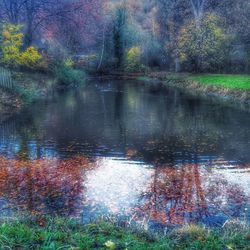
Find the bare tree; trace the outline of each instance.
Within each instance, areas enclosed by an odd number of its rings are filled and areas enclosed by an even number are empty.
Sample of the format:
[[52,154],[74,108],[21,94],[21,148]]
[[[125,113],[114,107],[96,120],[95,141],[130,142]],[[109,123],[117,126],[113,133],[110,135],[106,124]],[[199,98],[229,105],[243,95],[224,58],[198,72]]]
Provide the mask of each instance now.
[[191,5],[192,7],[192,11],[194,15],[195,20],[197,27],[199,27],[204,13],[204,9],[205,3],[206,0],[190,0]]
[[2,11],[2,19],[15,24],[19,23],[22,16],[22,11],[25,4],[26,0],[3,0],[0,4]]

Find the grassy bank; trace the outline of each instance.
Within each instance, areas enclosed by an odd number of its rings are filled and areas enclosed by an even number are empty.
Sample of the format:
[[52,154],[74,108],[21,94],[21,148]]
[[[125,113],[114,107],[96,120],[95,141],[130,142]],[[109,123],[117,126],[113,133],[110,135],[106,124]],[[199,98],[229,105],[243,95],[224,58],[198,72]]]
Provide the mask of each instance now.
[[74,220],[58,218],[36,218],[30,219],[0,222],[0,249],[124,249],[132,249],[136,250],[145,249],[169,250],[176,249],[209,249],[213,250],[220,249],[250,249],[249,227],[245,224],[233,222],[226,225],[221,229],[208,229],[202,226],[188,225],[182,227],[171,231],[165,236],[153,235],[140,231],[127,228],[122,228],[110,222],[97,222],[92,224],[84,225],[79,224]]
[[239,107],[243,109],[250,110],[250,75],[237,75],[215,74],[197,74],[199,75],[181,73],[183,74],[178,74],[163,72],[152,72],[145,76],[136,77],[137,80],[140,80],[145,82],[149,82],[153,80],[159,80],[167,86],[176,87],[182,89],[188,93],[192,95],[208,98],[211,98],[215,101],[223,102],[227,104]]
[[12,82],[11,88],[5,88],[0,85],[0,122],[1,122],[12,115],[19,111],[22,107],[27,106],[38,100],[47,99],[50,97],[55,89],[62,89],[74,87],[81,84],[85,82],[86,77],[83,71],[76,70],[69,68],[60,68],[53,74],[49,74],[38,72],[16,71],[11,71],[11,79],[7,80]]
[[52,91],[55,85],[55,81],[54,78],[48,75],[40,73],[16,72],[12,72],[12,87],[8,89],[9,88],[0,88],[0,122],[4,121],[9,117],[16,113],[23,107],[29,105],[38,100],[40,100],[48,97]]
[[56,81],[54,77],[50,75],[44,73],[32,72],[34,73],[26,72],[13,72],[13,77],[15,84],[13,91],[13,92],[17,94],[21,100],[23,105],[28,105],[32,103],[37,100],[43,99],[48,97],[54,88],[56,83]]
[[250,90],[250,76],[248,75],[220,75],[214,74],[216,75],[210,74],[208,75],[201,75],[189,76],[188,79],[195,81],[203,85],[208,86],[215,86],[223,88],[233,89],[242,90]]
[[85,76],[84,72],[76,70],[69,68],[64,69],[60,68],[55,74],[50,74],[35,72],[32,73],[28,72],[13,72],[13,77],[15,81],[15,87],[13,91],[19,95],[24,104],[24,105],[28,105],[37,100],[48,98],[55,89],[65,89],[74,87],[84,83],[86,77]]

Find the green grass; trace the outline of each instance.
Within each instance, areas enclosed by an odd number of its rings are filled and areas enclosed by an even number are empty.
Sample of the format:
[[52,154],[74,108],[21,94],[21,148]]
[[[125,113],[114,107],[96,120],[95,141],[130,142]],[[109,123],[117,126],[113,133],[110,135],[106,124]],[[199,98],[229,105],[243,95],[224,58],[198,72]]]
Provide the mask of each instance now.
[[96,249],[147,250],[194,249],[220,250],[223,249],[250,249],[249,240],[249,228],[240,226],[236,226],[217,230],[211,230],[202,226],[192,225],[188,225],[172,231],[165,236],[154,235],[146,233],[142,231],[122,228],[117,226],[113,223],[100,221],[92,224],[82,225],[73,220],[58,218],[35,218],[25,219],[9,222],[0,222],[0,249],[79,249]]
[[209,85],[216,86],[224,88],[232,89],[249,90],[250,90],[250,75],[227,75],[223,74],[219,75],[207,74],[205,74],[203,75],[190,76],[189,79],[195,81],[196,81],[204,85]]
[[147,82],[151,81],[151,78],[150,78],[146,76],[140,76],[135,79],[139,81]]

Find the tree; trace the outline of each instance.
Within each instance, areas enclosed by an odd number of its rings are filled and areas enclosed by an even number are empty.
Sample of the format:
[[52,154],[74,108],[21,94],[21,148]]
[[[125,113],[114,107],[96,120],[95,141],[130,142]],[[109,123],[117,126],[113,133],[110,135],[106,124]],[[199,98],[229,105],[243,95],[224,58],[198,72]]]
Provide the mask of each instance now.
[[61,0],[4,0],[0,4],[1,9],[0,13],[3,21],[10,23],[17,24],[22,23],[24,30],[24,45],[27,49],[34,41],[36,37],[41,29],[47,29],[50,25],[54,23],[56,18],[63,18],[65,22],[71,19],[67,14],[69,13],[73,13],[84,6],[92,4],[95,0],[83,4],[83,1],[79,0],[75,1]]
[[2,4],[0,4],[2,9],[2,18],[9,22],[14,24],[18,24],[20,22],[22,15],[22,10],[24,6],[26,0],[2,0]]
[[226,42],[227,37],[223,30],[219,25],[219,18],[213,14],[209,14],[204,17],[201,22],[199,27],[197,26],[195,21],[191,21],[180,30],[178,38],[178,50],[179,56],[182,62],[193,62],[193,68],[197,71],[214,70],[223,62],[224,58],[224,49]]
[[201,23],[201,21],[203,17],[204,12],[204,8],[206,0],[190,0],[191,5],[192,7],[192,11],[194,15],[195,20],[197,27],[198,29]]
[[2,51],[2,57],[1,61],[6,64],[10,66],[18,65],[19,64],[20,54],[20,50],[22,46],[23,36],[23,35],[20,31],[22,26],[18,25],[7,24],[3,26],[2,39],[2,43],[1,47]]
[[2,52],[2,56],[1,61],[5,64],[12,67],[23,66],[30,68],[37,67],[39,64],[42,58],[41,56],[35,48],[31,46],[26,49],[27,50],[22,51],[23,43],[23,39],[24,35],[21,31],[22,26],[20,25],[7,24],[3,26],[2,38],[2,42],[1,46]]
[[192,18],[192,14],[189,1],[177,0],[173,1],[169,0],[158,0],[157,3],[157,13],[160,30],[161,42],[164,46],[166,51],[167,56],[166,60],[169,65],[169,69],[175,68],[173,69],[177,72],[181,70],[180,65],[180,61],[177,49],[177,44],[178,34],[181,28],[184,25],[186,20]]
[[123,66],[124,60],[125,40],[125,35],[126,15],[126,11],[125,7],[119,7],[116,11],[115,21],[114,24],[113,30],[114,50],[114,54],[116,61],[116,66],[119,68]]
[[82,0],[70,2],[65,3],[61,6],[58,6],[57,13],[59,14],[52,17],[54,23],[49,25],[47,29],[51,29],[52,24],[54,26],[53,29],[54,39],[60,42],[60,44],[72,53],[76,53],[88,51],[93,50],[102,42],[103,38],[103,33],[105,29],[105,19],[104,21],[105,13],[105,1],[97,0],[86,1]]

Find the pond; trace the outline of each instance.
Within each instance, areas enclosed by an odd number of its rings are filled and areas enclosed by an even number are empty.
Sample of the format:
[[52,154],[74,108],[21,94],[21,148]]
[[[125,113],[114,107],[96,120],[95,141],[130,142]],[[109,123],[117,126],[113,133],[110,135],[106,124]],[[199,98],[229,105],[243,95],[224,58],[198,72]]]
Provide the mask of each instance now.
[[134,81],[116,80],[91,80],[84,87],[55,95],[52,100],[36,103],[16,116],[0,125],[0,208],[1,216],[10,216],[18,211],[22,211],[34,214],[45,214],[78,217],[85,223],[102,215],[110,216],[146,224],[150,227],[156,228],[168,225],[178,225],[188,222],[198,222],[213,226],[221,226],[227,219],[238,218],[250,221],[250,117],[248,113],[190,96],[176,89],[164,87],[160,85]]

